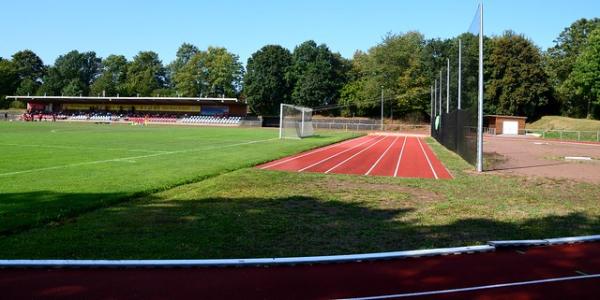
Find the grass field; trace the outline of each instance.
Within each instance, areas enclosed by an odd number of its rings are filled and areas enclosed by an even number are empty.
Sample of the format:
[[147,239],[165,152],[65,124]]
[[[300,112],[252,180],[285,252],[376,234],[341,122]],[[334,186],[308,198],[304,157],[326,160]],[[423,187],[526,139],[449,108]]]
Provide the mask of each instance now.
[[579,141],[587,141],[600,142],[600,120],[577,119],[557,116],[545,116],[535,122],[527,125],[528,133],[538,133],[542,138]]
[[0,207],[3,232],[0,236],[0,258],[203,258],[258,257],[339,254],[480,244],[493,239],[523,239],[600,233],[600,185],[541,178],[474,174],[470,166],[432,140],[429,144],[456,177],[452,180],[406,179],[400,178],[279,172],[248,168],[254,164],[346,137],[343,133],[296,141],[270,140],[277,135],[273,130],[247,129],[153,127],[62,124],[1,124],[2,156],[0,167],[3,174],[57,166],[64,167],[10,175],[0,175]]
[[557,116],[545,116],[540,119],[534,122],[527,125],[527,129],[555,130],[585,131],[600,131],[600,120],[579,119]]
[[81,124],[0,122],[0,233],[14,232],[75,216],[83,212],[110,205],[129,199],[200,180],[343,139],[352,136],[344,133],[326,134],[319,137],[297,141],[276,139],[278,132],[270,129],[204,128]]

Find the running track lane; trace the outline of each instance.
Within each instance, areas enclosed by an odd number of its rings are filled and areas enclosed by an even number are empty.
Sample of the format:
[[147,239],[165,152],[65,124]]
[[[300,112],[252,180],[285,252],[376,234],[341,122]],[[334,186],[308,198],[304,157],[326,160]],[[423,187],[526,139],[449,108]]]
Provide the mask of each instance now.
[[308,165],[312,164],[337,153],[350,150],[360,144],[374,139],[374,136],[366,136],[350,140],[302,153],[274,161],[258,166],[258,168],[264,169],[277,170],[296,171]]
[[292,156],[258,166],[262,169],[308,172],[386,176],[420,178],[450,179],[452,176],[435,155],[424,140],[417,137],[395,136],[367,136]]
[[[483,253],[401,259],[397,260],[290,266],[262,267],[170,268],[91,269],[0,269],[0,297],[7,299],[55,298],[85,298],[89,299],[108,298],[165,299],[169,298],[236,299],[323,299],[380,296],[482,287],[497,284],[505,284],[579,276],[583,274],[600,274],[600,243],[577,244],[530,248],[519,251],[512,249]],[[593,299],[600,294],[600,277],[576,280],[518,285],[469,291],[460,291],[416,298],[427,299]]]

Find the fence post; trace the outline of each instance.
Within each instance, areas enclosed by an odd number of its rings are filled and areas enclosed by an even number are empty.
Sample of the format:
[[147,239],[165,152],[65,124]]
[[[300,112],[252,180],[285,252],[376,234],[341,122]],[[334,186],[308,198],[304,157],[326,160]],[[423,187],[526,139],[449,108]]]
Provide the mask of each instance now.
[[560,138],[558,139],[562,140],[563,138],[563,131],[559,131],[559,136]]
[[582,140],[581,139],[581,131],[576,132],[578,133],[578,141]]
[[597,131],[597,142],[600,142],[600,131]]

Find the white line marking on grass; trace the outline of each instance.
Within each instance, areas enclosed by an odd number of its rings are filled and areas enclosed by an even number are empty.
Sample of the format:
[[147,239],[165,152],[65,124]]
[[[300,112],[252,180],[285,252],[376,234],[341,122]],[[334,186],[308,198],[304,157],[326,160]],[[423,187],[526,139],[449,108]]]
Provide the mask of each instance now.
[[350,157],[334,166],[325,172],[326,174],[338,167],[349,161],[355,157],[359,155],[377,144],[383,140],[384,140],[388,137],[384,137],[381,139],[377,140],[377,141],[358,152],[351,156]]
[[0,177],[43,171],[65,168],[81,166],[114,162],[129,162],[133,160],[138,159],[167,155],[185,153],[210,150],[227,148],[232,147],[257,143],[262,142],[274,140],[279,138],[270,138],[272,139],[259,140],[241,143],[209,148],[190,149],[184,150],[165,152],[158,153],[140,156],[126,157],[111,159],[77,163],[50,167],[41,168],[19,171],[4,173],[0,173]]
[[394,177],[397,177],[397,175],[399,168],[400,164],[403,154],[408,137],[404,137],[403,145],[402,146],[396,166],[394,174]]
[[434,169],[430,160],[419,138],[417,138],[418,142],[423,153],[424,154],[430,168],[434,175],[435,179],[439,179],[437,174]]
[[316,153],[332,148],[336,146],[340,146],[347,143],[358,140],[355,138],[348,140],[341,143],[337,143],[332,145],[310,151],[302,155],[294,157],[289,158],[272,164],[268,164],[260,168],[260,169],[264,169],[276,166],[296,159],[304,157],[308,155]]
[[119,151],[139,152],[156,153],[165,153],[171,151],[153,150],[138,149],[118,148],[109,148],[95,147],[77,146],[55,145],[50,145],[28,144],[22,144],[2,143],[0,146],[28,147],[37,148],[47,148],[66,149],[89,150],[96,150]]
[[370,139],[352,147],[341,152],[339,152],[335,154],[317,162],[310,165],[299,170],[297,171],[300,172],[301,172],[312,167],[331,159],[360,146],[366,143],[378,139],[376,138],[372,138],[374,139]]
[[112,162],[128,161],[134,159],[153,157],[168,154],[172,154],[172,152],[168,153],[159,153],[146,155],[142,156],[126,157],[113,159],[85,162],[69,164],[57,166],[41,168],[19,171],[4,173],[0,174],[0,176],[6,176],[15,175],[34,172],[44,171],[65,168],[74,167],[88,165],[98,164]]
[[369,175],[372,171],[378,164],[387,153],[389,151],[399,138],[401,136],[397,136],[391,144],[387,148],[374,164],[371,167],[364,175]]
[[350,298],[346,298],[344,299],[363,300],[385,299],[396,298],[402,298],[411,297],[426,296],[473,291],[501,288],[510,287],[531,285],[547,283],[579,280],[586,279],[600,278],[600,274],[591,274],[593,275],[572,276],[526,281],[515,282],[496,284],[476,286],[464,288],[460,288],[430,291],[396,294]]

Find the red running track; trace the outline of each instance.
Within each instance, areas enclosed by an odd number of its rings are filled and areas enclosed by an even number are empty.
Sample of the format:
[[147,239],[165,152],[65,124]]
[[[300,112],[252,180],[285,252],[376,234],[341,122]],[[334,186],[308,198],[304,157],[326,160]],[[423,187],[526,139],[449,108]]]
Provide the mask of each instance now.
[[422,138],[410,136],[378,135],[369,135],[302,153],[258,166],[262,169],[304,172],[309,172],[399,177],[418,178],[450,179],[452,176]]
[[577,244],[502,250],[493,252],[401,259],[397,260],[290,266],[189,268],[71,269],[0,269],[0,297],[4,299],[59,298],[70,299],[296,299],[319,299],[398,296],[420,293],[419,299],[595,299],[600,293],[600,243]]

